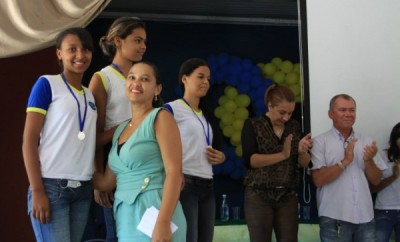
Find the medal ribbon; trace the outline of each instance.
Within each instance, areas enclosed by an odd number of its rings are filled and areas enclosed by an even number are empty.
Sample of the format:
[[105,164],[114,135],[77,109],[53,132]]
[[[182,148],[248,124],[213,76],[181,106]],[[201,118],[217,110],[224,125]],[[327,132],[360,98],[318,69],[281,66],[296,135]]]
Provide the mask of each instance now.
[[70,86],[66,80],[66,79],[63,72],[61,75],[61,76],[68,89],[76,101],[77,102],[78,110],[79,126],[80,132],[83,132],[84,128],[85,121],[87,112],[87,101],[84,89],[83,87],[82,89],[84,97],[85,107],[83,119],[81,117],[80,104],[78,99],[74,93]]
[[203,116],[206,122],[207,128],[207,132],[206,132],[203,122],[201,120],[190,105],[186,99],[182,97],[182,100],[189,106],[193,113],[201,124],[203,128],[203,130],[206,140],[207,145],[210,145],[211,141],[210,143],[210,127],[209,123],[207,119],[203,114]]

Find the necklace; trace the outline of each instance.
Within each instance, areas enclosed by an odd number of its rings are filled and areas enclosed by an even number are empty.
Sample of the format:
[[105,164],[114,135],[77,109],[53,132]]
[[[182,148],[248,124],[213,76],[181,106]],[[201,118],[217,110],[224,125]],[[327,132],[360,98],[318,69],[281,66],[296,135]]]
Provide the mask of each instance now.
[[278,137],[282,137],[281,136],[284,130],[284,128],[280,128],[279,130],[275,130],[274,128],[274,132]]

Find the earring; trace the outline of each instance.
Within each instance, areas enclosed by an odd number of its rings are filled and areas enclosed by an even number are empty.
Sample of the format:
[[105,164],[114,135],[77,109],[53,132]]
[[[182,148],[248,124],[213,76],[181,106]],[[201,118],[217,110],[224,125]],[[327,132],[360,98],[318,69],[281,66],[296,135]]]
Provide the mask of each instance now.
[[157,95],[155,95],[154,100],[156,103],[158,100],[158,99]]

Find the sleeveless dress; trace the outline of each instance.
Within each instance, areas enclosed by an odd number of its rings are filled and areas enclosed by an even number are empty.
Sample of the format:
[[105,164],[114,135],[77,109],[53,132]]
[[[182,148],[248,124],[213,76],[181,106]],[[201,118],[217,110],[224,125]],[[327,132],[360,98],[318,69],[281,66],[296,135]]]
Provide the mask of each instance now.
[[[133,241],[141,241],[139,242],[152,241],[149,237],[137,229],[137,227],[146,209],[153,206],[159,210],[162,198],[163,186],[165,179],[165,172],[160,150],[156,138],[154,130],[154,121],[161,108],[157,108],[152,110],[142,122],[135,132],[132,134],[121,148],[118,155],[118,139],[124,127],[128,124],[129,120],[122,123],[117,129],[113,137],[112,146],[109,156],[109,166],[116,176],[116,188],[114,206],[114,212],[117,228],[118,242]],[[178,201],[172,220],[179,228],[173,233],[173,241],[179,242],[186,241],[186,222],[182,208]]]

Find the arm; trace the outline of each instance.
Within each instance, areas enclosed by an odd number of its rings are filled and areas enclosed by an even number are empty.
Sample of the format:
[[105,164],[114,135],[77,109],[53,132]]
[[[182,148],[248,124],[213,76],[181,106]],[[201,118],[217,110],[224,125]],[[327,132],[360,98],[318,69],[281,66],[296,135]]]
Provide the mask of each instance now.
[[381,171],[376,165],[373,159],[377,153],[377,148],[375,140],[371,145],[368,145],[364,147],[364,153],[363,157],[365,165],[365,170],[366,176],[369,182],[373,185],[378,185],[380,182],[382,176],[382,172]]
[[382,190],[388,186],[396,180],[399,176],[400,172],[399,165],[395,164],[392,168],[392,175],[380,181],[380,183],[376,185],[370,184],[371,191],[374,192],[378,192]]
[[40,136],[40,133],[43,127],[44,123],[45,116],[42,114],[34,112],[27,112],[25,125],[23,135],[23,140],[22,149],[24,162],[28,178],[32,191],[32,214],[34,218],[38,220],[42,223],[50,223],[50,207],[48,199],[43,185],[40,166],[40,162],[38,148]]
[[155,130],[157,139],[160,149],[165,170],[166,176],[163,188],[163,192],[160,210],[153,233],[153,241],[170,241],[172,237],[170,227],[170,223],[180,195],[182,180],[182,149],[180,135],[178,127],[174,119],[171,114],[164,110],[160,110],[158,114],[155,123]]
[[[95,170],[104,173],[104,146],[111,141],[116,128],[116,127],[111,129],[107,131],[104,131],[107,100],[107,95],[101,78],[96,72],[92,77],[92,78],[89,84],[89,90],[92,92],[95,99],[97,110],[98,115],[96,125],[96,140],[95,165]],[[111,207],[111,201],[113,200],[113,196],[112,192],[107,193],[98,191],[96,188],[94,191],[94,200],[99,204],[105,207]]]
[[275,164],[283,160],[287,159],[290,155],[290,148],[292,137],[290,134],[285,140],[284,150],[287,152],[282,152],[284,151],[272,154],[260,154],[258,149],[258,145],[252,124],[251,125],[250,119],[247,119],[243,127],[241,136],[243,152],[243,157],[245,160],[247,168],[248,167],[254,168],[258,168]]
[[107,166],[105,172],[103,173],[96,171],[93,178],[93,183],[94,189],[96,189],[105,192],[111,192],[116,186],[116,177],[114,173],[111,170],[107,164]]
[[89,90],[92,91],[96,104],[98,116],[96,126],[97,133],[96,138],[96,150],[104,148],[102,147],[110,142],[117,127],[111,129],[104,132],[106,112],[107,98],[107,94],[102,81],[101,77],[95,73],[92,78],[89,84]]
[[308,152],[312,145],[311,133],[309,133],[300,140],[298,150],[298,163],[299,163],[301,167],[308,167],[309,164],[311,159],[309,152]]
[[[337,164],[335,164],[329,167],[323,167],[319,169],[314,169],[311,174],[312,176],[313,181],[316,187],[320,187],[333,181],[339,176],[341,175],[344,170]],[[344,160],[339,161],[344,165],[342,166],[347,167],[352,161],[354,157],[354,148],[355,144],[357,141],[357,139],[352,139],[349,143],[345,150]]]

